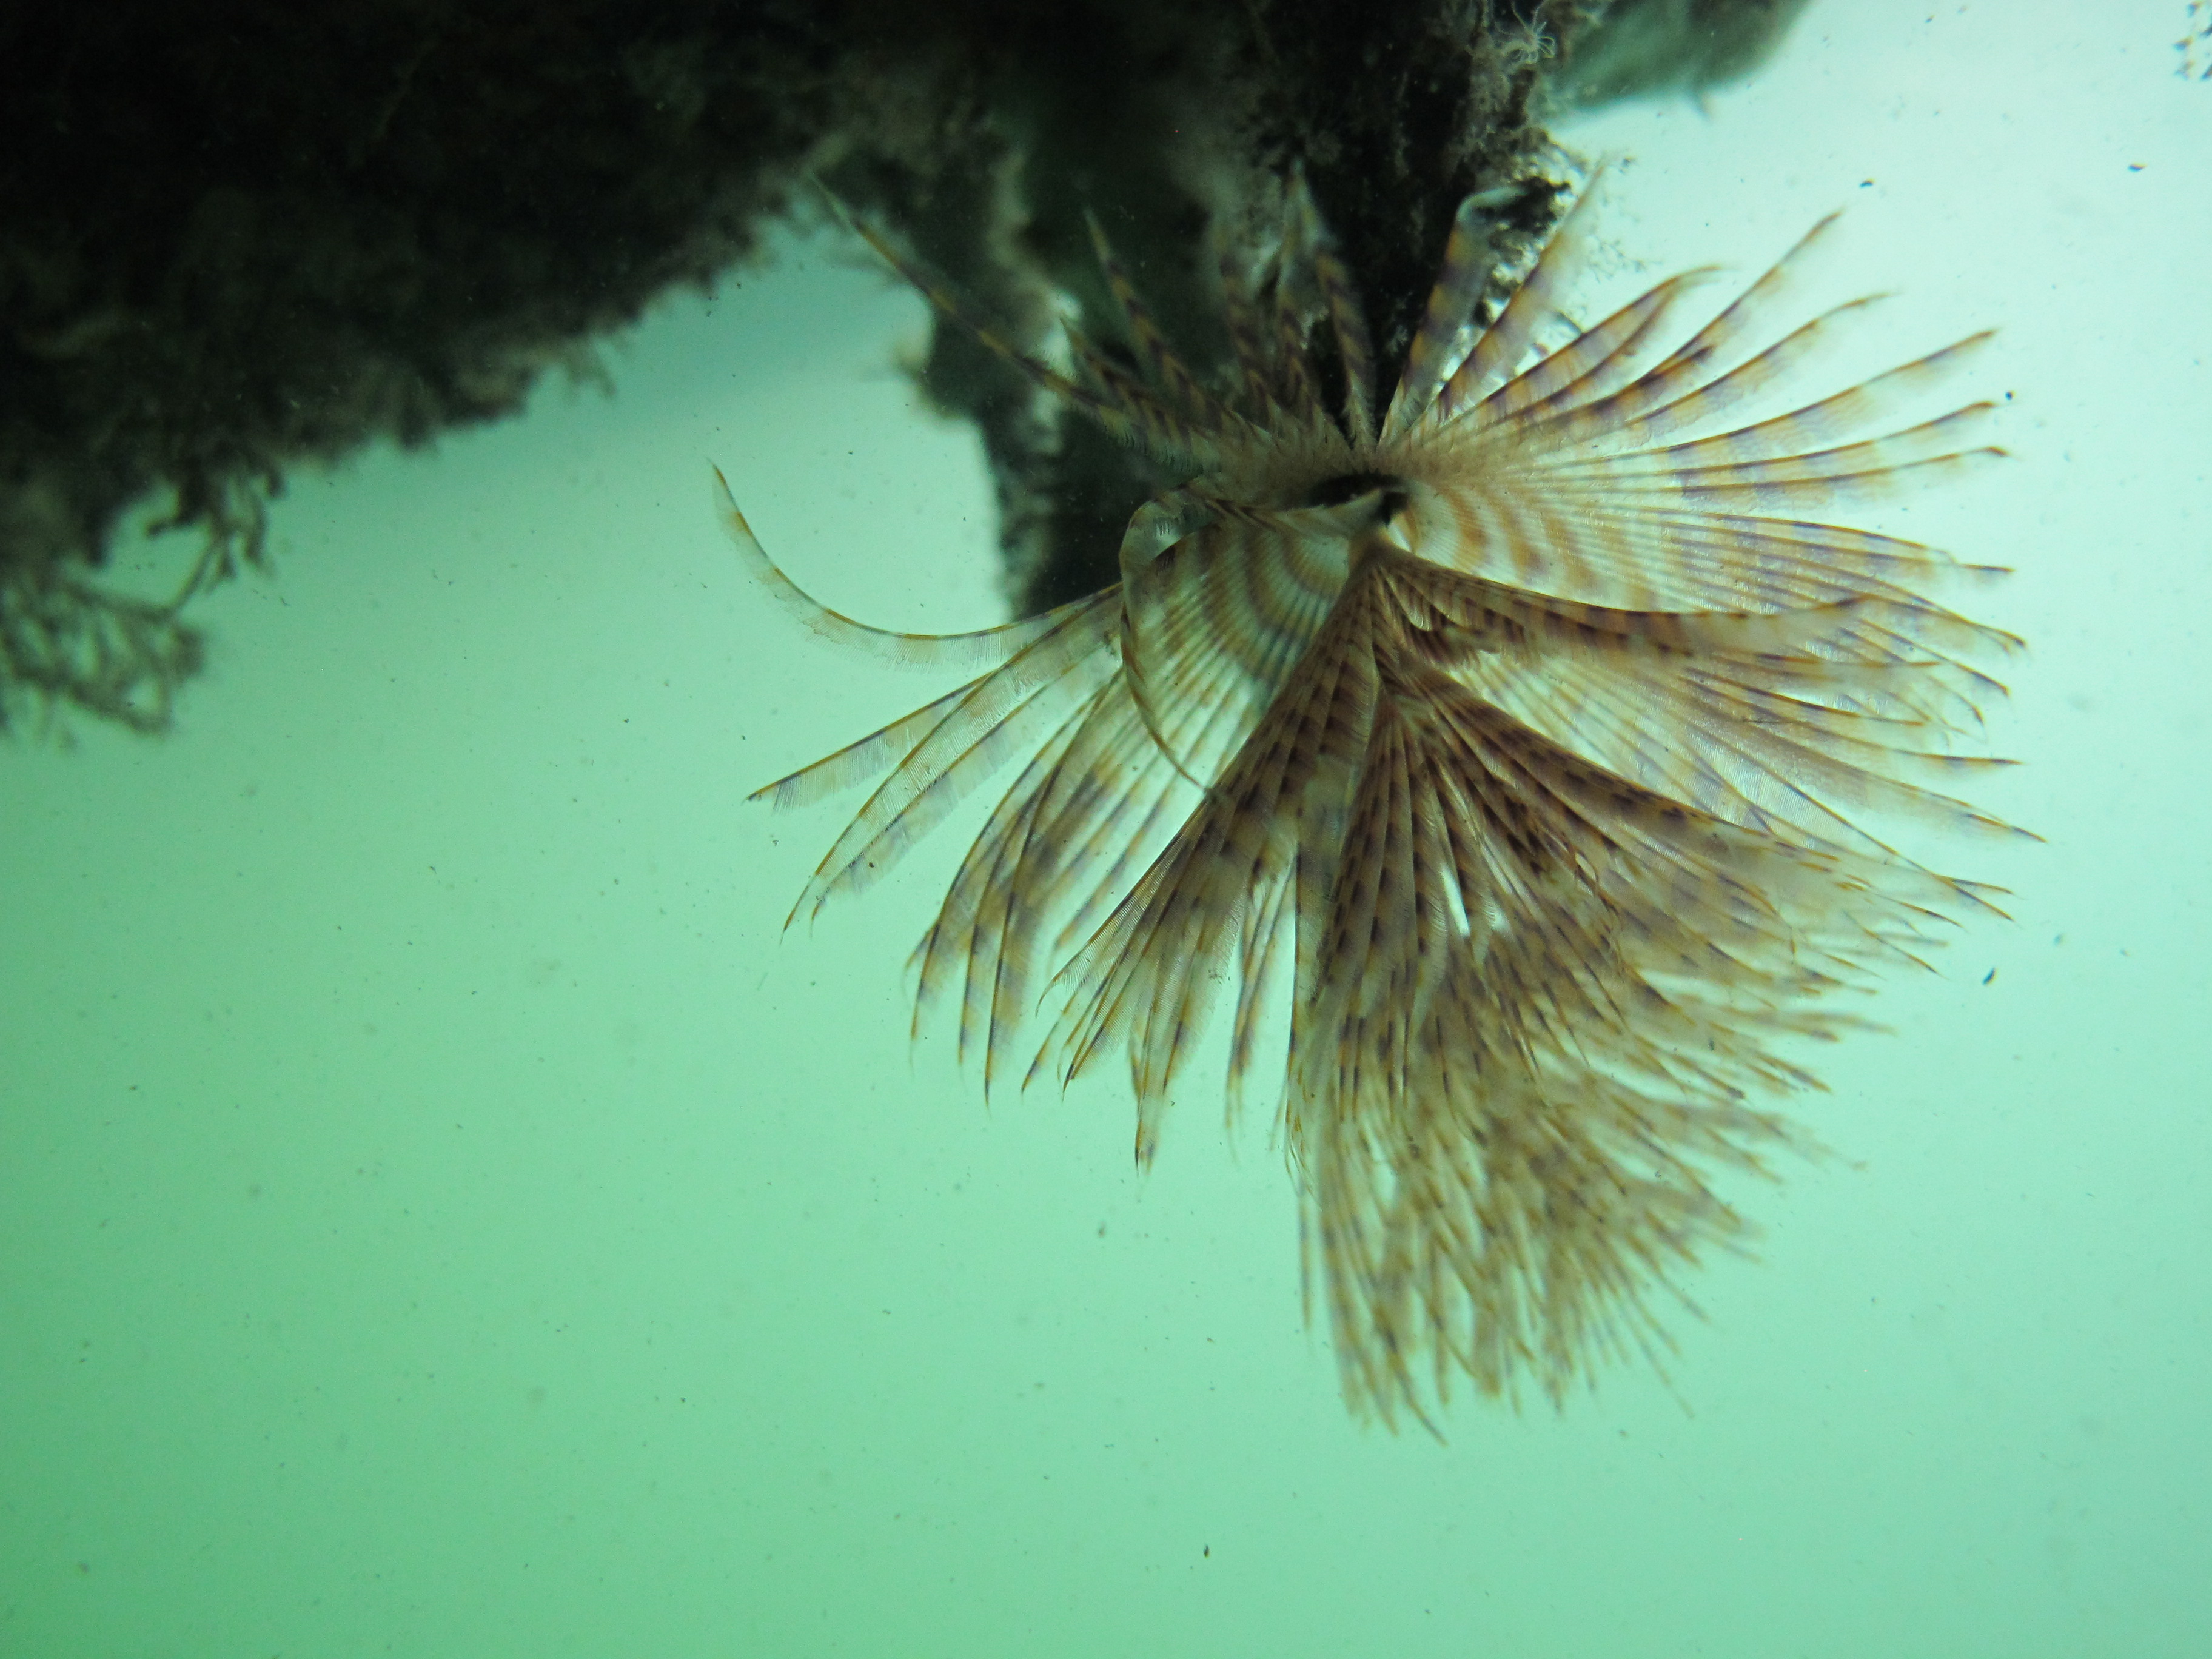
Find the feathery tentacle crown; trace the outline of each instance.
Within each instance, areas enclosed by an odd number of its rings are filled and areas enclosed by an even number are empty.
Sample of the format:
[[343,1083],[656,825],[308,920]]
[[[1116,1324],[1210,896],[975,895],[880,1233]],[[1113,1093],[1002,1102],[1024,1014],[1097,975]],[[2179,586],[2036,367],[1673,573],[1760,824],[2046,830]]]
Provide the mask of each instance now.
[[1839,392],[1741,426],[1728,420],[1862,312],[1861,300],[1780,332],[1771,320],[1830,221],[1671,349],[1668,323],[1709,270],[1674,276],[1548,351],[1537,344],[1588,228],[1587,192],[1493,319],[1476,315],[1489,264],[1480,209],[1463,206],[1394,392],[1378,410],[1361,308],[1309,195],[1295,179],[1283,243],[1255,283],[1223,262],[1234,384],[1207,386],[1176,357],[1103,240],[1098,252],[1127,335],[1121,354],[1071,337],[1072,376],[1012,350],[879,239],[869,240],[940,307],[1072,404],[1188,473],[1127,526],[1116,586],[1040,617],[974,634],[925,637],[875,630],[817,605],[772,564],[723,490],[725,520],[755,572],[802,623],[830,641],[975,673],[939,698],[759,793],[783,807],[880,777],[801,895],[793,916],[876,878],[986,779],[1014,769],[917,951],[917,1014],[948,999],[986,1076],[1070,1080],[1120,1051],[1133,1080],[1140,1164],[1222,985],[1232,985],[1229,1090],[1283,1054],[1280,1115],[1350,1405],[1427,1420],[1462,1378],[1495,1395],[1532,1376],[1555,1400],[1598,1359],[1665,1343],[1651,1299],[1705,1249],[1739,1243],[1748,1228],[1708,1180],[1800,1138],[1758,1098],[1815,1085],[1777,1045],[1852,1024],[1832,1000],[1923,948],[1938,923],[1988,905],[1987,890],[1929,872],[1856,824],[1863,811],[2013,834],[1945,792],[1946,781],[1998,763],[1960,754],[1996,683],[1968,664],[2019,643],[1927,598],[1938,581],[1994,574],[1928,548],[1806,515],[1998,454],[1972,441],[1986,402],[1873,437],[1855,437],[1889,400],[1951,371],[1988,337],[1978,335]]

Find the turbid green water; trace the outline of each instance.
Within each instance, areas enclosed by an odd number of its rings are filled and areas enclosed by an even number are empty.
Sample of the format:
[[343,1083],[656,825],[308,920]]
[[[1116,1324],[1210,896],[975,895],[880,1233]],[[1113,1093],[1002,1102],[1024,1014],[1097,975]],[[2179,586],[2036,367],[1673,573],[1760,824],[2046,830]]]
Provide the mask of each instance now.
[[1570,133],[1594,151],[1630,150],[1592,293],[1641,287],[1633,262],[1759,261],[1844,201],[1853,270],[1913,295],[1875,334],[1893,357],[1991,321],[2008,332],[1976,388],[2014,394],[2002,475],[1888,521],[2022,572],[1978,608],[2034,640],[1996,737],[2033,767],[1987,799],[2050,838],[2033,853],[1942,848],[1947,865],[2015,887],[2014,923],[1979,928],[1881,1001],[1893,1032],[1822,1056],[1834,1091],[1804,1110],[1838,1156],[1742,1196],[1769,1227],[1762,1258],[1698,1276],[1671,1383],[1626,1370],[1559,1415],[1461,1404],[1447,1443],[1358,1429],[1339,1407],[1327,1344],[1300,1324],[1291,1186],[1260,1124],[1225,1140],[1202,1088],[1172,1120],[1157,1170],[1132,1173],[1125,1085],[981,1103],[943,1041],[908,1051],[901,963],[956,859],[957,835],[812,932],[778,937],[784,910],[842,815],[768,815],[746,792],[945,688],[796,638],[717,538],[707,476],[719,461],[767,546],[834,605],[918,629],[994,620],[989,509],[970,437],[915,411],[888,363],[921,305],[821,246],[716,301],[673,303],[613,357],[617,396],[549,388],[524,422],[296,485],[277,513],[278,577],[240,584],[208,608],[218,654],[173,739],[0,754],[0,1654],[23,1659],[818,1656],[1438,1655],[2183,1658],[2212,1651],[2206,1376],[2212,1371],[2212,975],[2207,975],[2208,374],[2206,153],[2212,89],[2172,76],[2184,8],[1829,6],[1761,82],[1694,108],[1632,109]]

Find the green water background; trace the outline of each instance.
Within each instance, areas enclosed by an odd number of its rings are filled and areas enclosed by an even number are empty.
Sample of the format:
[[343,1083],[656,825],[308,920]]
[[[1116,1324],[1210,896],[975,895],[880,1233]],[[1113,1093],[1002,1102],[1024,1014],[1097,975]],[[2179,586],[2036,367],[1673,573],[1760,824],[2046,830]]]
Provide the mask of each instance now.
[[[1893,1031],[1820,1057],[1834,1091],[1802,1108],[1837,1157],[1741,1195],[1768,1227],[1760,1257],[1697,1275],[1668,1382],[1631,1367],[1560,1414],[1461,1402],[1441,1444],[1358,1427],[1339,1406],[1327,1343],[1301,1324],[1291,1185],[1261,1123],[1225,1138],[1205,1089],[1189,1091],[1150,1177],[1133,1174],[1126,1083],[981,1103],[943,1040],[909,1050],[902,964],[963,844],[952,832],[811,933],[778,927],[842,813],[769,814],[745,793],[945,689],[798,637],[718,538],[706,478],[718,461],[768,547],[831,604],[898,627],[952,629],[996,620],[991,507],[970,434],[923,414],[890,365],[922,307],[831,242],[787,246],[775,270],[666,307],[610,355],[616,395],[549,386],[521,422],[297,480],[276,514],[277,571],[209,605],[216,654],[174,738],[0,753],[0,1654],[15,1659],[803,1656],[2193,1656],[2209,1652],[2212,993],[2206,966],[2207,514],[2210,86],[2173,76],[2182,5],[1820,6],[1764,78],[1707,101],[1637,106],[1566,131],[1589,151],[1624,153],[1589,292],[1616,299],[1685,263],[1769,258],[1828,207],[1852,207],[1840,283],[1909,289],[1873,332],[1886,360],[1993,321],[2007,332],[1971,390],[2010,395],[2000,474],[1881,520],[2021,573],[1974,610],[2033,637],[1996,735],[2032,766],[1984,798],[2049,838],[2033,852],[1943,845],[1942,863],[2015,888],[2012,924],[1980,926],[1880,1004]],[[181,551],[156,543],[125,562],[151,589],[172,580]]]

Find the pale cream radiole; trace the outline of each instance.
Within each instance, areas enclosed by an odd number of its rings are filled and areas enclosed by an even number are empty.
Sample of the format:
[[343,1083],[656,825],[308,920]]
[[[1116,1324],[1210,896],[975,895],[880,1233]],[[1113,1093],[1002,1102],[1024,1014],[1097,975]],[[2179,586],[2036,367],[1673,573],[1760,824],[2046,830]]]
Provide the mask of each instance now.
[[759,793],[782,808],[879,778],[801,894],[794,916],[878,878],[976,787],[1012,773],[919,948],[917,1014],[948,997],[986,1076],[1069,1080],[1118,1052],[1131,1068],[1140,1164],[1219,991],[1231,987],[1230,1092],[1282,1055],[1279,1120],[1352,1408],[1430,1419],[1461,1378],[1492,1395],[1531,1377],[1555,1399],[1596,1360],[1665,1341],[1652,1298],[1705,1249],[1740,1243],[1747,1224],[1710,1182],[1802,1138],[1772,1103],[1814,1082],[1784,1050],[1857,1023],[1838,1002],[1989,901],[1990,890],[1932,872],[1860,826],[1867,814],[2016,835],[1948,792],[1978,769],[1978,702],[2002,690],[1975,665],[2020,643],[1936,602],[1936,589],[1996,574],[1927,547],[1825,520],[1826,508],[1984,461],[1984,401],[1868,437],[1869,422],[1971,357],[1980,335],[1782,413],[1729,423],[1867,309],[1863,300],[1777,328],[1821,226],[1687,336],[1669,325],[1711,271],[1676,276],[1556,345],[1558,290],[1589,228],[1586,195],[1486,325],[1478,314],[1490,267],[1480,205],[1463,206],[1393,394],[1378,410],[1363,313],[1310,196],[1294,181],[1282,242],[1252,274],[1223,261],[1234,380],[1206,385],[1172,350],[1100,238],[1100,257],[1125,327],[1116,352],[1072,336],[1070,375],[1013,353],[878,238],[869,239],[936,302],[1048,388],[1186,475],[1132,519],[1115,586],[1043,616],[970,635],[925,637],[875,630],[816,604],[772,564],[723,489],[724,517],[753,571],[804,624],[834,642],[968,672],[945,696]]

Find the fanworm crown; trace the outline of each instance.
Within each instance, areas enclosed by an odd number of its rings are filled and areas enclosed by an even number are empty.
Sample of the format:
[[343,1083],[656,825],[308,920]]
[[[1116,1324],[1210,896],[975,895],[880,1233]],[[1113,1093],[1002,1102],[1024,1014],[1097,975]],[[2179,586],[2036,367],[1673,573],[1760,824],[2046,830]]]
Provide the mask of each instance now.
[[1678,344],[1668,323],[1711,270],[1674,276],[1549,350],[1559,289],[1588,232],[1587,191],[1495,316],[1478,319],[1490,266],[1482,210],[1468,202],[1387,404],[1349,277],[1301,180],[1279,247],[1254,276],[1223,261],[1234,384],[1205,385],[1170,347],[1101,236],[1098,254],[1127,337],[1113,353],[1071,331],[1072,374],[1014,352],[878,238],[869,240],[940,307],[1054,392],[1186,475],[1129,522],[1116,586],[1028,621],[945,637],[881,632],[817,605],[776,568],[722,489],[725,520],[758,578],[818,635],[975,676],[872,734],[758,792],[784,808],[880,776],[802,893],[793,916],[875,879],[987,778],[1015,769],[917,950],[917,1014],[948,998],[986,1076],[1071,1080],[1119,1050],[1131,1067],[1141,1164],[1221,988],[1234,986],[1227,1074],[1232,1109],[1255,1066],[1283,1056],[1279,1124],[1297,1184],[1309,1279],[1318,1267],[1347,1401],[1358,1411],[1429,1420],[1461,1377],[1494,1395],[1532,1376],[1555,1400],[1596,1360],[1664,1342],[1652,1295],[1707,1248],[1740,1243],[1748,1226],[1709,1182],[1802,1137],[1759,1100],[1816,1084],[1781,1048],[1852,1024],[1833,1004],[1994,891],[1932,872],[1856,825],[1867,811],[2016,835],[1942,790],[1946,780],[2001,763],[1968,755],[1981,697],[2003,690],[1969,662],[2020,643],[1926,597],[1937,582],[1993,574],[1926,547],[1805,515],[2001,453],[1974,443],[1986,401],[1871,438],[1853,434],[1973,354],[1982,334],[1783,414],[1727,424],[1869,305],[1855,300],[1784,333],[1771,321],[1832,218]]

